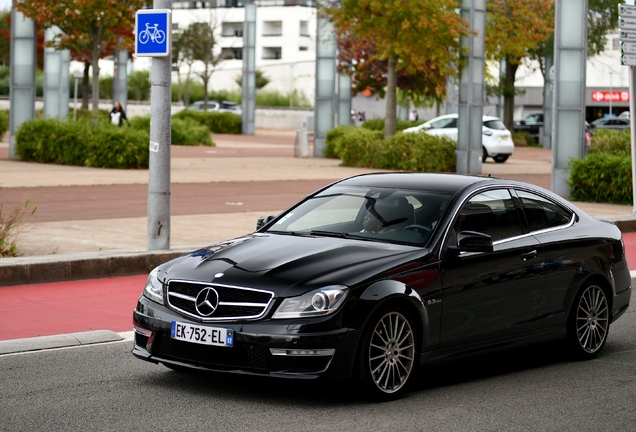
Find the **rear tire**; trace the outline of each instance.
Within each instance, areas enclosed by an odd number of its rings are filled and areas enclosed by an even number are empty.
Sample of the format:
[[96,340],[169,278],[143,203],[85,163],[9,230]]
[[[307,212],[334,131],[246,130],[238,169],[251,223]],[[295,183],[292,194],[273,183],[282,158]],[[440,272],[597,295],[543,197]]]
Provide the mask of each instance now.
[[575,298],[568,320],[568,341],[573,355],[579,359],[590,359],[596,357],[601,351],[605,344],[608,335],[610,320],[609,306],[605,290],[599,285],[595,283],[587,283],[580,291]]
[[397,399],[402,395],[412,380],[418,363],[417,337],[413,323],[408,312],[398,307],[394,307],[377,314],[371,319],[362,338],[358,353],[358,362],[359,378],[364,388],[373,399],[384,401]]
[[506,162],[509,156],[510,155],[503,155],[499,154],[493,157],[493,158],[496,163],[502,163]]

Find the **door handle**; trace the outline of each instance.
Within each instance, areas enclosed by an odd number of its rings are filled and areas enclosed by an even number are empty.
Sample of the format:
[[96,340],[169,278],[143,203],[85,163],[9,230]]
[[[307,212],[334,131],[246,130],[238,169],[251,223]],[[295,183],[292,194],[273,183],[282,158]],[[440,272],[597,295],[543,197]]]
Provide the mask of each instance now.
[[521,257],[523,261],[526,261],[534,259],[537,257],[537,250],[532,250],[532,251],[525,253],[521,254]]

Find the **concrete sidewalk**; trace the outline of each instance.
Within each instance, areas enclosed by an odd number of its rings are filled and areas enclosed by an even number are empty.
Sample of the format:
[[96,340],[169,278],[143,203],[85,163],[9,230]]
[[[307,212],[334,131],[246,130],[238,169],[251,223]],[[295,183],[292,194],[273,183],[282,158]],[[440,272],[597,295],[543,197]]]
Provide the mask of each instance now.
[[[259,182],[279,182],[281,192],[302,180],[314,189],[296,193],[289,202],[279,202],[272,195],[263,198],[271,200],[272,206],[260,211],[247,211],[241,196],[223,197],[225,209],[217,213],[172,215],[171,220],[171,251],[147,252],[147,220],[145,216],[121,218],[85,219],[78,215],[70,215],[67,219],[44,222],[26,223],[17,243],[23,257],[0,259],[0,286],[139,274],[160,263],[199,247],[252,232],[259,216],[279,213],[307,193],[340,178],[376,170],[339,167],[339,161],[321,158],[294,158],[295,131],[265,130],[259,129],[254,136],[214,135],[217,147],[172,148],[171,180],[172,184],[200,184],[212,189],[215,184],[234,182],[253,194],[259,191]],[[19,191],[23,188],[45,187],[53,193],[58,188],[68,188],[73,186],[146,185],[148,181],[148,170],[115,170],[19,162],[8,160],[8,143],[6,135],[0,146],[0,194]],[[551,151],[534,148],[517,148],[514,155],[504,164],[496,164],[490,160],[483,165],[483,174],[524,181],[549,188],[551,168]],[[624,231],[636,231],[636,225],[631,206],[583,203],[575,204],[591,215],[615,221]]]

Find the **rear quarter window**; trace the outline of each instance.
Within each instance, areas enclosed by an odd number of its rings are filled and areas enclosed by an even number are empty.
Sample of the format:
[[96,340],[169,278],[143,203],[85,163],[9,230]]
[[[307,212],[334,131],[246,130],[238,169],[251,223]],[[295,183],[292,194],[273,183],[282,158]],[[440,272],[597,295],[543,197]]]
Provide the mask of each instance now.
[[530,231],[537,231],[562,226],[569,224],[573,217],[573,213],[546,198],[526,191],[519,191],[518,189],[517,194],[521,201],[524,213],[529,226]]

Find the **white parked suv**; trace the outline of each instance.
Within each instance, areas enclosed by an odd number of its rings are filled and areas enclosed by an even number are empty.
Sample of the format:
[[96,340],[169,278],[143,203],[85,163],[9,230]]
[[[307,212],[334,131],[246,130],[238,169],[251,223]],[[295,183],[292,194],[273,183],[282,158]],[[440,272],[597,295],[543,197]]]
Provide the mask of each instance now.
[[[482,149],[483,147],[482,162],[491,156],[496,163],[504,163],[514,151],[514,145],[511,135],[499,118],[488,116],[483,116],[482,139]],[[410,133],[427,133],[433,135],[444,136],[452,139],[456,141],[458,134],[457,122],[458,114],[447,114],[435,118],[420,125],[405,129],[403,132]]]

